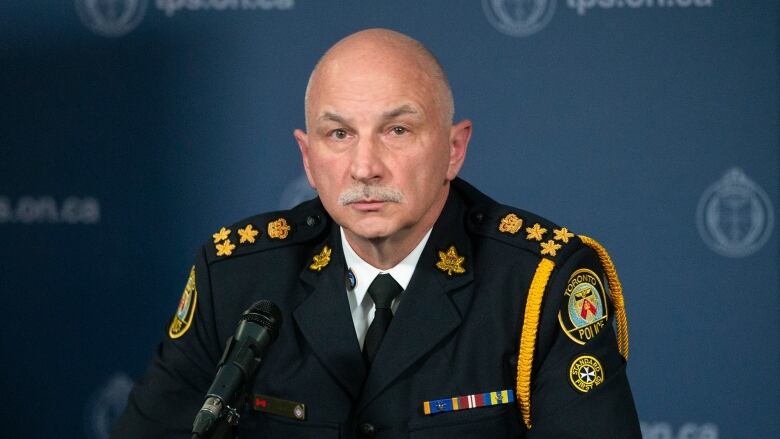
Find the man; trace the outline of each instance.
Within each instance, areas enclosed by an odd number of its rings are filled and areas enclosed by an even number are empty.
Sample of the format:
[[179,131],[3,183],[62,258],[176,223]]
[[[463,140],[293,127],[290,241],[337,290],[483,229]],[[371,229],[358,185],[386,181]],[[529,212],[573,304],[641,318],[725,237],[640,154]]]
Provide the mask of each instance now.
[[314,69],[306,93],[306,131],[294,131],[309,181],[319,197],[287,211],[262,214],[221,229],[199,252],[176,314],[146,376],[135,387],[113,437],[188,437],[192,421],[214,376],[217,363],[242,311],[261,298],[278,304],[284,321],[277,341],[267,349],[251,389],[252,397],[239,422],[240,438],[443,438],[447,437],[562,438],[640,438],[638,422],[625,372],[628,342],[619,282],[606,252],[594,241],[522,210],[498,204],[456,177],[464,161],[473,125],[467,120],[453,124],[453,99],[444,73],[435,58],[419,43],[394,31],[371,29],[351,35],[330,48]]

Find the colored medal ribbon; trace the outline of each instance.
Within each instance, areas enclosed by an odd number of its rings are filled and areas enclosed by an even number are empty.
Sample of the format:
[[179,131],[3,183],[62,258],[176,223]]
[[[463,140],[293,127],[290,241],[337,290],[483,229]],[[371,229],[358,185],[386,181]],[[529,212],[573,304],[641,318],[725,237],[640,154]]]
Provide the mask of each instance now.
[[482,407],[506,404],[514,401],[515,399],[513,390],[498,391],[454,397],[443,399],[427,401],[423,401],[423,410],[425,415],[431,415],[435,414],[461,410],[465,410]]

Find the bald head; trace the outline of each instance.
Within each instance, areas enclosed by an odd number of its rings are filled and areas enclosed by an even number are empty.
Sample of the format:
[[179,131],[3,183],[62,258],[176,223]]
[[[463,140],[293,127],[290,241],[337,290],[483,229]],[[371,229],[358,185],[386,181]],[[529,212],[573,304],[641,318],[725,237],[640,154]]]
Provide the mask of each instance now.
[[334,87],[334,81],[347,83],[349,78],[381,72],[389,75],[398,74],[414,78],[431,93],[443,121],[447,124],[451,124],[454,113],[454,101],[447,77],[439,62],[427,48],[417,41],[403,34],[385,29],[368,29],[349,35],[335,44],[321,57],[310,76],[305,95],[305,112],[307,129],[309,128],[312,108],[312,99],[325,87]]

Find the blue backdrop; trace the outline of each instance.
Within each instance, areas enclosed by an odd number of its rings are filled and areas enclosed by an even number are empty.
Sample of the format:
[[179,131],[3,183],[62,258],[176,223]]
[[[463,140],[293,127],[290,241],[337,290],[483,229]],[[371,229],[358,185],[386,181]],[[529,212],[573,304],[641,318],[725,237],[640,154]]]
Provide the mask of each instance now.
[[365,27],[390,27],[419,39],[438,55],[449,74],[456,99],[456,118],[471,118],[476,126],[463,176],[499,201],[534,211],[599,240],[611,251],[624,284],[631,337],[629,370],[645,438],[780,438],[780,258],[776,225],[780,168],[778,160],[778,2],[755,0],[554,0],[346,1],[284,0],[84,0],[49,2],[6,0],[0,6],[0,244],[0,309],[4,437],[104,439],[130,388],[142,373],[178,302],[196,247],[221,226],[251,214],[289,206],[309,196],[292,130],[303,125],[303,94],[309,72],[322,52],[343,36]]

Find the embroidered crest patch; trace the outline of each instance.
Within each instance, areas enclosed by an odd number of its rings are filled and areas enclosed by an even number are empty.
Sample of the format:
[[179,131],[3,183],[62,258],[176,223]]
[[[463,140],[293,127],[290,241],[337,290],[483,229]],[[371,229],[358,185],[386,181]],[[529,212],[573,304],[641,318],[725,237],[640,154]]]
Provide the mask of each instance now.
[[267,226],[267,232],[269,237],[275,239],[287,239],[291,227],[284,218],[280,218],[276,220],[269,222]]
[[559,311],[558,318],[561,327],[568,337],[576,343],[582,345],[597,336],[605,326],[608,316],[608,310],[606,306],[606,299],[602,282],[598,275],[589,269],[582,268],[575,271],[569,278],[565,292],[565,298]]
[[176,312],[171,322],[168,330],[168,334],[171,339],[176,339],[184,335],[189,328],[193,320],[197,302],[196,277],[194,265],[190,273]]
[[593,356],[587,355],[583,355],[574,359],[569,369],[569,380],[573,387],[579,392],[586,393],[595,387],[603,383],[604,379],[604,371],[599,361]]
[[514,235],[519,231],[523,224],[523,220],[513,213],[510,213],[503,217],[501,220],[498,228],[500,232],[512,234]]

